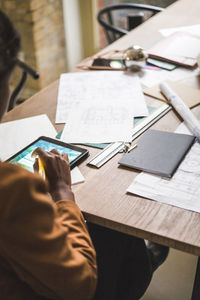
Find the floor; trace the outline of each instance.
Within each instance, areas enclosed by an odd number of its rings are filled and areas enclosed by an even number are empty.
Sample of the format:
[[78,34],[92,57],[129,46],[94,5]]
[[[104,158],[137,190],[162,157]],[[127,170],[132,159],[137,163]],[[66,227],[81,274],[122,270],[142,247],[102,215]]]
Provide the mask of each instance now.
[[147,291],[141,300],[190,300],[191,298],[194,279],[195,275],[197,258],[195,256],[171,249],[168,257],[166,262],[156,271],[154,275],[151,283]]

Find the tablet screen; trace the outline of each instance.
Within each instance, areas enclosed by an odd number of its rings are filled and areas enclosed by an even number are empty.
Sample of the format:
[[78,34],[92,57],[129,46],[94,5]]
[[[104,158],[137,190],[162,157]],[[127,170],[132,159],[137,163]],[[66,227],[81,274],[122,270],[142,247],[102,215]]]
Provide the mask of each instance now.
[[59,144],[48,141],[47,140],[39,139],[34,143],[29,146],[23,150],[15,156],[8,160],[10,161],[10,162],[18,165],[28,170],[29,171],[34,172],[33,167],[34,161],[35,163],[35,158],[31,156],[32,152],[37,148],[40,147],[46,151],[52,151],[50,150],[55,149],[61,154],[68,154],[70,164],[71,164],[83,153],[80,151],[78,151],[72,148],[69,148],[65,146],[59,145]]

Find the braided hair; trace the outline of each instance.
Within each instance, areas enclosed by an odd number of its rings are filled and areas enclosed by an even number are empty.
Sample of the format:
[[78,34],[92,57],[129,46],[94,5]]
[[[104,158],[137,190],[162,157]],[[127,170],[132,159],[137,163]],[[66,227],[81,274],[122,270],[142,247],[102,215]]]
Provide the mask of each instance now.
[[0,12],[0,83],[3,78],[11,73],[15,65],[17,60],[17,56],[20,49],[20,38],[19,34],[7,16],[1,11]]

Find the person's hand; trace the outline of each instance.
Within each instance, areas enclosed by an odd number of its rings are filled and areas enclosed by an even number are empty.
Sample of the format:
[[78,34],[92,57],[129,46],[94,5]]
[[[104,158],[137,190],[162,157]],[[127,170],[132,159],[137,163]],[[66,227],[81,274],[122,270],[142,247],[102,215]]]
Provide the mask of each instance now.
[[49,183],[49,191],[54,201],[63,200],[73,200],[74,202],[74,197],[73,193],[71,189],[71,181],[70,166],[67,154],[60,154],[55,148],[49,152],[44,151],[42,148],[38,148],[33,151],[32,156],[36,156],[40,157],[35,159],[34,169],[37,173],[39,170],[39,159],[40,159],[44,167],[45,172],[45,176]]

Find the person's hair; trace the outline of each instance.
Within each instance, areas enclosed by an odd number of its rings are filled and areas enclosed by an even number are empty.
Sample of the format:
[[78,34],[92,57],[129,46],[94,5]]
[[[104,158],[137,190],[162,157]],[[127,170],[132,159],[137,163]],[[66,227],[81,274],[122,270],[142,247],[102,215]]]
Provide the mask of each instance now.
[[11,73],[17,61],[17,56],[20,49],[20,36],[19,34],[10,20],[0,9],[0,81],[7,75]]

